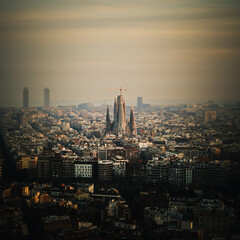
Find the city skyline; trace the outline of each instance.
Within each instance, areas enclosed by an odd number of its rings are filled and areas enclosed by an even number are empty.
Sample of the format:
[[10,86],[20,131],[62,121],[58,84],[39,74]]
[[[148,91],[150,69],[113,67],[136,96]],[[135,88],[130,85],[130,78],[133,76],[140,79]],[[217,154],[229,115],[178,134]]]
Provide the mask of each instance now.
[[240,0],[100,0],[0,0],[0,205],[0,239],[57,240],[87,239],[122,240],[182,239],[187,240],[240,239],[240,90]]
[[38,89],[44,89],[46,85],[51,89],[51,104],[55,105],[72,104],[83,102],[92,102],[96,105],[109,104],[116,93],[107,90],[107,88],[123,86],[129,90],[124,95],[130,104],[135,104],[136,96],[143,96],[146,102],[153,104],[168,104],[205,102],[211,100],[218,102],[240,101],[238,90],[240,86],[239,76],[240,72],[238,65],[240,58],[240,4],[232,0],[195,1],[185,0],[180,2],[175,0],[169,1],[141,0],[123,1],[119,2],[107,0],[99,1],[81,1],[71,0],[67,2],[60,0],[34,2],[13,0],[12,2],[1,1],[0,13],[2,17],[0,25],[0,59],[1,63],[0,102],[1,107],[14,106],[18,107],[22,106],[21,91],[26,86],[31,93],[30,102],[32,106],[42,106],[42,93]]
[[[48,88],[41,89],[42,92],[43,90],[43,94],[42,98],[38,104],[33,105],[31,101],[31,90],[30,88],[30,92],[28,87],[24,87],[22,93],[23,102],[18,104],[14,106],[0,106],[1,107],[28,107],[32,108],[39,107],[54,107],[76,105],[87,103],[93,104],[93,106],[110,106],[114,107],[114,105],[111,100],[106,101],[106,99],[101,101],[94,101],[92,102],[88,101],[89,99],[82,100],[76,101],[65,101],[64,97],[61,101],[54,101],[50,103],[50,89]],[[134,106],[139,109],[144,108],[151,106],[161,106],[172,105],[193,104],[225,104],[229,103],[233,104],[235,103],[239,103],[239,100],[235,99],[236,100],[220,101],[216,101],[213,99],[209,99],[201,100],[201,99],[193,101],[179,101],[181,102],[173,101],[149,102],[146,103],[145,99],[143,96],[139,96],[135,95],[135,100],[130,101],[125,105],[129,107]],[[26,98],[26,92],[27,90],[27,101]],[[118,88],[114,89],[115,90]]]

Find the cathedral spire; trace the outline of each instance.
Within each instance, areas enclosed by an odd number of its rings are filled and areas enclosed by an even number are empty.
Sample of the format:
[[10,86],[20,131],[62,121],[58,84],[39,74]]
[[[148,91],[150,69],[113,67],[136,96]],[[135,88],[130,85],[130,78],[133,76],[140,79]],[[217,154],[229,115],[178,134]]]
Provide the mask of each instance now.
[[111,130],[111,123],[109,111],[109,105],[107,106],[106,121],[106,132],[110,132]]
[[130,124],[130,129],[131,135],[136,135],[135,122],[134,109],[132,105],[130,115],[130,121],[129,126]]
[[135,135],[135,121],[134,117],[133,108],[131,111],[130,118],[130,122],[127,123],[126,116],[126,107],[125,100],[122,94],[122,91],[127,89],[124,89],[120,88],[120,95],[117,96],[114,100],[114,119],[112,123],[111,123],[109,111],[109,106],[107,106],[106,121],[106,133],[108,132],[112,132],[116,134],[118,136],[125,136],[131,133],[131,135]]

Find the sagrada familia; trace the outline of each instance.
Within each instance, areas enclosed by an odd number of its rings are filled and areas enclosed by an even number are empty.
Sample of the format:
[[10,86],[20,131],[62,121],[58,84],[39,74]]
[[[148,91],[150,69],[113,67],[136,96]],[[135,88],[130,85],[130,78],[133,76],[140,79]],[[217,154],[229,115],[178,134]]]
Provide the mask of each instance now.
[[135,121],[134,111],[133,106],[131,109],[129,122],[126,121],[126,108],[125,101],[120,91],[120,95],[118,95],[114,102],[114,120],[115,121],[111,122],[109,111],[109,106],[107,106],[106,121],[106,133],[111,133],[111,132],[117,135],[118,136],[136,136]]

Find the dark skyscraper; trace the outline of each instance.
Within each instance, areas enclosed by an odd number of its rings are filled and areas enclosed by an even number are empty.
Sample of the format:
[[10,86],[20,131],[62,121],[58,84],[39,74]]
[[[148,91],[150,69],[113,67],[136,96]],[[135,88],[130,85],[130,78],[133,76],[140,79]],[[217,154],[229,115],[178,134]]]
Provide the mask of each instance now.
[[28,88],[24,88],[23,91],[23,107],[27,108],[28,106],[29,108],[29,92]]
[[44,107],[50,107],[50,92],[49,88],[45,88],[44,91]]
[[143,103],[143,98],[141,97],[137,97],[137,108],[140,109],[142,107]]

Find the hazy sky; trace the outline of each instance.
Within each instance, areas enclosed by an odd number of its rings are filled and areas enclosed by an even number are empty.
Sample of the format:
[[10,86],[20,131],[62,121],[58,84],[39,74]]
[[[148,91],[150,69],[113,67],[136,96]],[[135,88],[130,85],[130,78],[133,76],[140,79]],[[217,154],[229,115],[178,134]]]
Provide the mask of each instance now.
[[90,102],[101,104],[105,102],[112,105],[114,96],[119,92],[106,89],[121,87],[129,89],[124,93],[127,104],[136,104],[136,96],[143,96],[144,102],[153,103],[170,103],[193,102],[209,100],[224,101],[240,100],[240,0],[50,0],[0,0],[0,106],[22,106],[22,91],[25,86],[29,88],[31,106],[43,105],[43,88],[49,87],[51,92],[51,102],[55,104],[72,103]]

